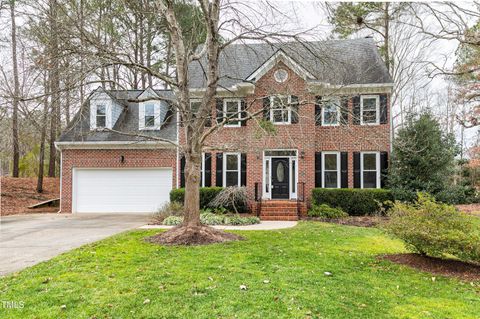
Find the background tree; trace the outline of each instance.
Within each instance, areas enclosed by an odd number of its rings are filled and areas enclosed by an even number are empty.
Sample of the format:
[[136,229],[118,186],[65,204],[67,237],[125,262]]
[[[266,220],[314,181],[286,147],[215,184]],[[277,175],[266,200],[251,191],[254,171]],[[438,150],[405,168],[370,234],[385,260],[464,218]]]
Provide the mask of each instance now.
[[426,192],[436,195],[441,194],[452,186],[452,179],[455,167],[455,157],[458,153],[459,149],[452,134],[445,133],[438,122],[431,113],[427,112],[415,117],[410,117],[405,127],[398,130],[398,134],[393,145],[393,152],[389,175],[389,185],[396,194],[397,198],[407,200],[411,200],[415,198],[416,192]]

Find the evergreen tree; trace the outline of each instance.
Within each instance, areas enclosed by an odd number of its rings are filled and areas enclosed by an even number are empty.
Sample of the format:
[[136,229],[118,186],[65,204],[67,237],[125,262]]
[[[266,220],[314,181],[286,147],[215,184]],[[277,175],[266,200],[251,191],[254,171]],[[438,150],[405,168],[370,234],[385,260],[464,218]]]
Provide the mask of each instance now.
[[407,121],[407,125],[398,131],[398,134],[394,142],[389,182],[390,186],[394,191],[398,199],[403,200],[412,200],[415,196],[416,191],[426,192],[436,195],[441,194],[447,190],[451,185],[455,167],[455,156],[459,153],[459,148],[456,143],[453,135],[445,133],[441,128],[439,122],[435,119],[431,113],[427,112],[415,117],[410,117]]

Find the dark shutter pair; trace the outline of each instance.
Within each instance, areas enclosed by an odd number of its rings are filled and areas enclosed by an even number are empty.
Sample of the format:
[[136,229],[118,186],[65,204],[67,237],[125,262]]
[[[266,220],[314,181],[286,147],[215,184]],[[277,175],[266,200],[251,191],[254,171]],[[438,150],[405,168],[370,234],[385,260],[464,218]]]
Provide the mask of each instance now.
[[[348,152],[340,152],[340,188],[348,188]],[[322,167],[322,152],[315,152],[315,187],[322,188],[322,176],[323,172]]]
[[[204,156],[205,159],[204,162],[205,167],[201,168],[205,171],[204,176],[205,183],[204,187],[210,187],[211,185],[211,177],[212,173],[211,164],[211,153],[205,153]],[[185,167],[186,161],[184,156],[182,156],[180,160],[180,187],[185,187]]]
[[[217,153],[216,156],[216,186],[219,187],[223,187],[223,153]],[[246,186],[247,180],[247,162],[246,155],[245,153],[241,153],[240,160],[241,160],[240,167],[241,170],[240,175],[240,186]]]
[[[387,94],[381,94],[379,95],[380,101],[380,112],[379,116],[380,118],[379,120],[380,124],[386,124],[388,123],[388,119]],[[361,107],[360,95],[358,95],[353,97],[353,124],[356,125],[360,125],[360,121],[361,113],[360,115]]]
[[[388,152],[380,152],[380,178],[381,188],[384,188],[386,186],[388,169]],[[361,188],[361,170],[360,163],[361,163],[360,159],[361,153],[359,152],[354,152],[354,188]]]
[[[217,123],[221,123],[224,119],[223,104],[223,99],[217,98],[216,101],[216,117]],[[246,118],[247,116],[246,107],[246,103],[244,99],[242,99],[241,102],[240,118],[242,119],[241,122],[241,126],[246,126],[246,122],[247,122]]]
[[[344,125],[348,125],[349,111],[349,106],[348,104],[349,100],[348,96],[342,96],[340,99],[340,124]],[[316,96],[315,99],[315,125],[317,126],[321,126],[322,124],[322,97],[320,96]]]

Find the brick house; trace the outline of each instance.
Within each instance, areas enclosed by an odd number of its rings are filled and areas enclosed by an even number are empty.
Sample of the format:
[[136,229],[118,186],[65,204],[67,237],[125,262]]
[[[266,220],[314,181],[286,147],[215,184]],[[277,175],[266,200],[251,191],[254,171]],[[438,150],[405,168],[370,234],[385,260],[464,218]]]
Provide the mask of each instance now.
[[[387,167],[391,140],[390,95],[393,83],[373,41],[369,39],[358,39],[280,44],[233,44],[222,52],[219,68],[221,77],[216,101],[212,108],[210,125],[226,120],[227,124],[210,136],[206,142],[210,149],[203,154],[201,186],[246,186],[252,201],[252,209],[258,208],[264,219],[295,219],[298,210],[305,212],[313,187],[342,188],[379,188],[384,186],[384,172]],[[137,212],[154,211],[167,200],[169,191],[184,184],[182,155],[169,141],[182,143],[184,139],[181,122],[170,106],[175,97],[170,90],[148,90],[109,91],[96,89],[69,128],[60,136],[57,146],[61,151],[61,212]],[[189,83],[191,91],[192,105],[201,95],[205,82],[202,61],[196,61],[190,66]]]

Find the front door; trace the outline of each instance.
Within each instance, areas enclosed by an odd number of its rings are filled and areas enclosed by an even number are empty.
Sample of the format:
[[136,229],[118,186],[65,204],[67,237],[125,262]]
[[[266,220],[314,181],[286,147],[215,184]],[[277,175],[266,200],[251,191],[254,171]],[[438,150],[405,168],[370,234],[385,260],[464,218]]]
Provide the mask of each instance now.
[[289,158],[272,158],[272,163],[271,167],[272,171],[271,174],[271,180],[272,188],[271,195],[272,199],[290,199],[289,188],[289,171],[290,173],[289,164]]

